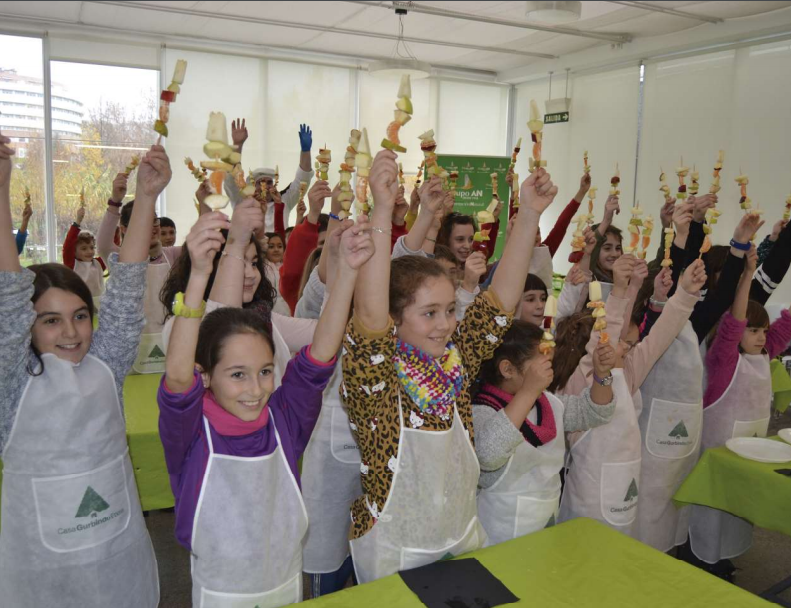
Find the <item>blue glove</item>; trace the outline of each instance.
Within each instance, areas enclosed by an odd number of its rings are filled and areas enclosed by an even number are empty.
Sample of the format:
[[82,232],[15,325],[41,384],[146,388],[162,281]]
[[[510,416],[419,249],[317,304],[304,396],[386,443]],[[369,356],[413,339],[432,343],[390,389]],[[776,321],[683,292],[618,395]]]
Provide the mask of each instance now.
[[312,132],[309,126],[305,124],[301,124],[299,134],[301,149],[302,152],[309,152],[312,147]]

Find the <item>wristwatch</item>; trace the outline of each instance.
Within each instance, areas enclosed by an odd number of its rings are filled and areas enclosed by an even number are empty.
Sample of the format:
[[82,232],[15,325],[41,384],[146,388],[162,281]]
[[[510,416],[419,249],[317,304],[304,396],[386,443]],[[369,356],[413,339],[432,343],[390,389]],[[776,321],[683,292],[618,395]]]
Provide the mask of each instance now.
[[609,373],[607,377],[603,378],[599,378],[595,372],[593,374],[593,378],[599,385],[604,386],[610,386],[613,382],[614,378],[611,372]]
[[184,303],[184,292],[180,292],[176,294],[172,307],[172,311],[174,315],[186,318],[201,318],[204,316],[207,302],[203,301],[200,308],[193,308],[187,307]]

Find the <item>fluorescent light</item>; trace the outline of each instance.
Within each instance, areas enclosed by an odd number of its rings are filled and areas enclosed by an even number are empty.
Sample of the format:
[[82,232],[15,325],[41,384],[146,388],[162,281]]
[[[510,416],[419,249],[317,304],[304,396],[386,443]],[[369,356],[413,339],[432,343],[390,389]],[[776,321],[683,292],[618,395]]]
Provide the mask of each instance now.
[[106,149],[123,150],[148,151],[150,148],[142,147],[113,146],[98,145],[86,144],[75,144],[75,147],[80,148]]
[[398,75],[409,74],[412,79],[428,78],[431,74],[431,65],[425,62],[412,59],[400,59],[392,58],[369,63],[368,68],[369,73],[377,75]]

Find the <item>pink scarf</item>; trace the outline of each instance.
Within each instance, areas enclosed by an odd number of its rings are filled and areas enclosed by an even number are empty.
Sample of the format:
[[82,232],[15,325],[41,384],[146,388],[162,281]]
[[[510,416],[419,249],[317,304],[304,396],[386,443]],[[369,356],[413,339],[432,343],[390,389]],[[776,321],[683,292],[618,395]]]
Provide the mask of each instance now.
[[208,419],[212,427],[220,434],[226,436],[241,436],[251,434],[261,429],[267,425],[269,416],[269,412],[268,403],[264,407],[256,420],[247,422],[240,419],[227,411],[218,404],[210,390],[206,390],[203,397],[203,413]]
[[[535,447],[539,447],[546,444],[555,439],[557,432],[556,423],[551,405],[546,394],[542,394],[536,402],[535,406],[536,412],[536,425],[526,418],[520,429],[526,441]],[[513,395],[491,384],[485,384],[473,400],[473,403],[486,405],[498,411],[502,409],[512,401]]]

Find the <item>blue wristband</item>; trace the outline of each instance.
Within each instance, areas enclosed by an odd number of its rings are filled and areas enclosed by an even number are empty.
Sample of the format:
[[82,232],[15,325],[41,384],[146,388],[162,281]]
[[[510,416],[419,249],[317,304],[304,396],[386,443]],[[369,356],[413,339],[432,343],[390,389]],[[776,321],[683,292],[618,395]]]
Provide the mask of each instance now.
[[337,215],[333,213],[329,213],[328,215],[330,219],[336,220],[337,221],[341,221],[341,218]]
[[749,251],[751,247],[751,242],[744,243],[740,243],[731,238],[730,246],[738,250],[743,251]]

